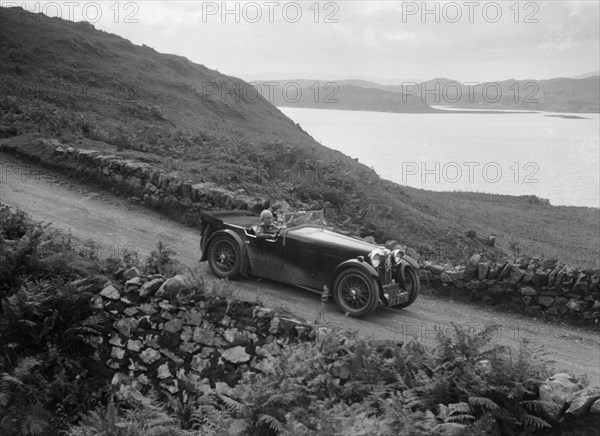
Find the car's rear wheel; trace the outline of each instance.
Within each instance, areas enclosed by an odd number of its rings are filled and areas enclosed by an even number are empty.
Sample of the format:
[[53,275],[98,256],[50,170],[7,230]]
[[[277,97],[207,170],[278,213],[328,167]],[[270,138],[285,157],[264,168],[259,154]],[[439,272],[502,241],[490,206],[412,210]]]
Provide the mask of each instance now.
[[420,291],[420,281],[417,272],[413,268],[407,267],[405,270],[405,279],[404,277],[405,290],[411,293],[410,294],[408,301],[394,306],[391,306],[397,309],[401,309],[409,306],[416,300],[417,296]]
[[365,316],[371,313],[377,308],[379,297],[379,292],[377,282],[369,274],[358,268],[350,267],[339,273],[335,280],[333,290],[333,294],[335,302],[342,311],[350,316],[357,317]]
[[234,279],[238,277],[240,273],[241,263],[241,254],[238,244],[229,236],[222,235],[214,238],[210,243],[208,249],[208,256],[209,266],[212,272],[218,277],[223,278]]

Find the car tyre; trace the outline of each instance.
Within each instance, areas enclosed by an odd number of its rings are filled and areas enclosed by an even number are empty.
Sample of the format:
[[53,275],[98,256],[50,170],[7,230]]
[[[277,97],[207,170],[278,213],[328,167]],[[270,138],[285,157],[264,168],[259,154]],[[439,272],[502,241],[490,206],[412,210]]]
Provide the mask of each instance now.
[[208,250],[208,256],[209,266],[211,270],[217,277],[222,278],[235,279],[240,275],[241,263],[241,251],[237,243],[229,236],[222,235],[216,237],[209,243]]
[[405,289],[410,292],[409,300],[403,303],[391,307],[393,307],[397,309],[401,309],[410,306],[416,299],[420,291],[420,280],[416,271],[412,268],[408,267],[405,271]]
[[360,317],[365,316],[371,313],[377,308],[379,299],[379,290],[378,285],[374,278],[360,268],[351,267],[345,269],[339,273],[335,280],[333,288],[333,294],[335,302],[342,311],[353,317]]

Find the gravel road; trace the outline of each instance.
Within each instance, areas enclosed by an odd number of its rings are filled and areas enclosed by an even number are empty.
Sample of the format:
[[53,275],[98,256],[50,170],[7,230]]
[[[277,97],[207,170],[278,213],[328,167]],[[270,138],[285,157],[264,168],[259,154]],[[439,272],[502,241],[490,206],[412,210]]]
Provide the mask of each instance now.
[[[498,325],[494,333],[494,341],[517,348],[522,339],[529,339],[531,346],[541,345],[550,359],[554,360],[553,369],[574,374],[588,374],[591,384],[600,385],[600,339],[597,333],[569,326],[558,326],[520,315],[499,312],[489,308],[420,296],[412,306],[403,310],[380,307],[368,318],[359,320],[343,316],[332,302],[322,306],[318,295],[293,287],[251,277],[233,283],[235,296],[252,301],[260,300],[268,307],[289,311],[302,318],[313,321],[318,317],[327,325],[359,331],[363,336],[406,341],[413,337],[431,345],[434,341],[436,328],[451,329],[451,322],[474,328],[480,328],[490,323]],[[87,185],[67,180],[64,176],[19,160],[13,156],[0,152],[0,203],[18,207],[39,221],[50,222],[81,240],[91,239],[97,243],[102,256],[121,256],[125,247],[137,251],[141,259],[149,254],[161,240],[177,252],[180,261],[191,268],[199,268],[202,273],[212,277],[205,263],[199,264],[199,232],[166,218],[158,213]]]

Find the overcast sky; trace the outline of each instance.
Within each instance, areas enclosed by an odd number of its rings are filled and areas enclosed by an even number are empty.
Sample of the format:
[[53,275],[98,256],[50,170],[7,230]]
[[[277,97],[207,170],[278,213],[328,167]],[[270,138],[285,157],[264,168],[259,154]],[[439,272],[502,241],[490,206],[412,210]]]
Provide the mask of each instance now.
[[[499,1],[429,2],[385,1],[287,2],[283,1],[215,2],[116,2],[25,2],[25,8],[79,21],[83,17],[100,29],[117,34],[139,45],[145,44],[160,52],[178,54],[212,69],[247,80],[285,78],[320,78],[330,80],[346,78],[372,78],[389,84],[416,78],[426,80],[438,77],[475,82],[515,79],[540,79],[575,76],[599,70],[599,53],[600,1],[584,1],[541,1],[531,2]],[[2,2],[7,5],[24,2]]]

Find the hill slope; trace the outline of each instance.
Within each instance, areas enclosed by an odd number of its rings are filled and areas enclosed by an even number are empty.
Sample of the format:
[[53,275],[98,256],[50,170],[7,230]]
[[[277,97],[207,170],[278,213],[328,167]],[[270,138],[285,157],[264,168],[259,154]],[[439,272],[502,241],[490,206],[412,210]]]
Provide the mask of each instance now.
[[[343,154],[320,145],[266,100],[251,93],[246,82],[222,74],[177,56],[161,54],[145,46],[136,46],[121,37],[96,30],[90,24],[44,18],[16,8],[12,13],[1,13],[0,40],[2,94],[0,98],[0,132],[5,135],[33,132],[58,138],[64,143],[83,148],[93,148],[155,164],[192,181],[215,181],[230,189],[268,196],[272,201],[285,200],[296,208],[325,208],[330,219],[344,228],[362,235],[374,234],[381,242],[392,238],[419,247],[439,258],[463,258],[473,251],[486,249],[477,239],[465,240],[464,233],[473,229],[484,237],[495,232],[500,248],[527,247],[528,254],[568,257],[571,261],[593,265],[598,263],[597,239],[599,222],[597,209],[552,207],[531,197],[522,198],[506,196],[437,193],[404,187],[380,179],[374,171]],[[540,217],[548,221],[545,232],[538,232]]]

